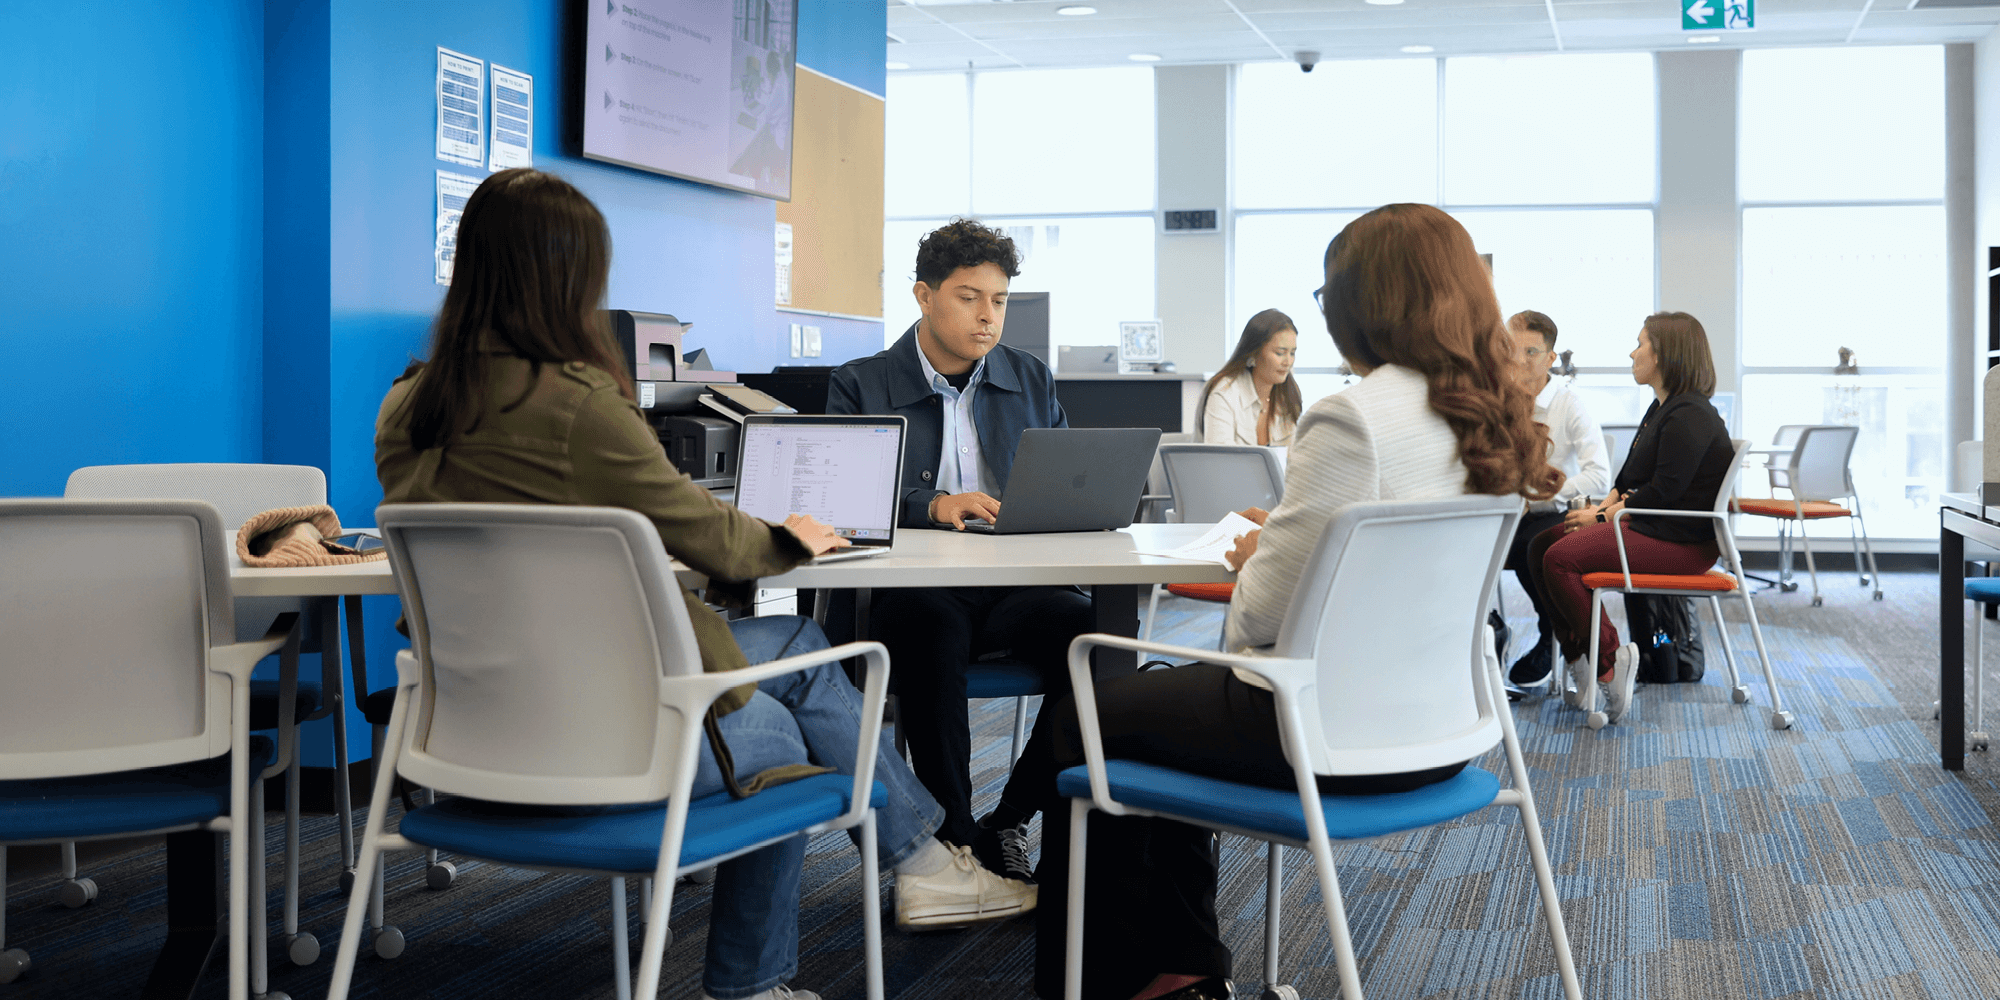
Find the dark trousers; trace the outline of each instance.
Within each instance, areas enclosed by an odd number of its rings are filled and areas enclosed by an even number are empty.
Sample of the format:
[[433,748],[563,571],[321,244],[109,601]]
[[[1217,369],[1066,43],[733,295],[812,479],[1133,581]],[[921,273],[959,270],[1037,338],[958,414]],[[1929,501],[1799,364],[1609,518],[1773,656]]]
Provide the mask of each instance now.
[[[1530,511],[1522,518],[1509,548],[1504,568],[1514,571],[1520,585],[1527,594],[1537,616],[1537,641],[1553,636],[1554,622],[1545,599],[1533,578],[1528,551],[1533,540],[1543,532],[1562,523],[1565,517],[1563,511],[1543,512],[1538,513]],[[1505,656],[1507,651],[1503,650],[1500,655]],[[1503,670],[1509,664],[1502,663]]]
[[873,598],[870,630],[890,651],[892,687],[898,699],[897,723],[908,739],[914,772],[946,812],[938,836],[955,844],[970,845],[976,826],[971,807],[970,748],[966,673],[970,663],[981,656],[1006,649],[1009,658],[1041,667],[1047,694],[1028,743],[1001,798],[1031,815],[1037,789],[1053,786],[1055,771],[1047,744],[1050,713],[1045,709],[1070,694],[1066,652],[1073,637],[1093,629],[1094,617],[1090,598],[1069,587],[878,589]]
[[[1092,814],[1089,823],[1084,945],[1084,997],[1126,1000],[1161,974],[1229,977],[1230,951],[1220,940],[1215,905],[1217,882],[1209,830],[1169,820]],[[1227,667],[1192,664],[1099,681],[1096,685],[1101,731],[1107,758],[1147,762],[1220,779],[1285,789],[1298,787],[1280,745],[1272,693],[1241,681]],[[1036,874],[1045,902],[1037,908],[1036,991],[1044,998],[1062,997],[1069,867],[1070,806],[1050,782],[1043,787],[1042,855]],[[1321,791],[1331,794],[1366,794],[1406,790],[1452,777],[1463,765],[1403,774],[1317,779]],[[1058,770],[1085,763],[1074,699],[1067,698],[1043,717],[1053,719],[1052,755]]]
[[[1583,585],[1582,576],[1593,572],[1621,572],[1617,538],[1611,523],[1599,523],[1565,534],[1560,526],[1543,531],[1529,546],[1528,560],[1546,608],[1553,612],[1551,619],[1564,661],[1572,661],[1588,654],[1590,639],[1591,591]],[[1632,573],[1691,575],[1706,572],[1719,557],[1719,548],[1714,541],[1687,543],[1663,541],[1632,530],[1628,523],[1620,522],[1616,529],[1622,533],[1627,560]],[[1611,670],[1619,636],[1607,612],[1600,610],[1598,671],[1601,678]]]

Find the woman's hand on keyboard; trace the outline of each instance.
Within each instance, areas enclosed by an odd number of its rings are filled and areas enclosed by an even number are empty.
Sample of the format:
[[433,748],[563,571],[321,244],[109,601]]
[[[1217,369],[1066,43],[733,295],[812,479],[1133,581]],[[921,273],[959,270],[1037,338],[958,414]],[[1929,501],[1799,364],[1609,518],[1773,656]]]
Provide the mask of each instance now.
[[836,549],[848,547],[852,544],[848,539],[839,536],[832,527],[822,524],[808,515],[794,513],[787,516],[784,524],[815,557]]

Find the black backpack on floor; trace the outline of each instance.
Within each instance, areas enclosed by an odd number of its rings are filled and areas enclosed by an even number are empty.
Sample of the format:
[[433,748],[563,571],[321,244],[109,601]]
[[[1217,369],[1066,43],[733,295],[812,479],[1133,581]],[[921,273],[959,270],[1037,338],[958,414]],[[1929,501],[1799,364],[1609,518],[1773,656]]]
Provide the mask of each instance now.
[[1694,617],[1694,599],[1678,596],[1627,594],[1624,598],[1631,640],[1639,646],[1640,658],[1636,680],[1648,683],[1698,683],[1703,677],[1705,660],[1699,624]]

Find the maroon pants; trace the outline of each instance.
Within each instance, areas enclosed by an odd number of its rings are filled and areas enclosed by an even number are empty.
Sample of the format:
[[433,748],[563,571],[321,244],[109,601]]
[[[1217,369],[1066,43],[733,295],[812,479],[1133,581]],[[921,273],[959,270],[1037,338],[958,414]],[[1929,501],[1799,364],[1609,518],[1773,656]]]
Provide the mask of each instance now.
[[[1621,571],[1613,524],[1596,524],[1565,534],[1561,524],[1542,532],[1530,544],[1528,562],[1546,606],[1553,612],[1554,632],[1565,662],[1581,658],[1589,653],[1591,592],[1581,581],[1585,573]],[[1716,542],[1682,543],[1663,541],[1632,530],[1622,521],[1617,530],[1621,531],[1632,573],[1691,575],[1706,572],[1720,556]],[[1618,643],[1618,634],[1607,613],[1601,613],[1597,626],[1600,633],[1598,668],[1600,675],[1610,670]]]

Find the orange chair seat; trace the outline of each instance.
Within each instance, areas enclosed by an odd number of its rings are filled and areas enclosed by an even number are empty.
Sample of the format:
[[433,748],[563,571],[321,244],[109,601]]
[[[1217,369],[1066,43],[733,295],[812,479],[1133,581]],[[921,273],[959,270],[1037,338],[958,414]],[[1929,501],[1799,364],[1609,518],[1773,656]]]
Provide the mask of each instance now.
[[[1799,519],[1800,513],[1792,501],[1772,498],[1737,498],[1730,501],[1733,512],[1792,520]],[[1838,504],[1825,501],[1807,501],[1799,505],[1803,510],[1803,518],[1808,520],[1852,516],[1852,511]]]
[[1169,593],[1186,598],[1227,604],[1233,597],[1234,583],[1189,583],[1187,584],[1167,584],[1166,589]]
[[[1735,578],[1725,573],[1712,570],[1702,575],[1673,575],[1634,573],[1631,578],[1634,587],[1645,589],[1678,590],[1698,590],[1726,592],[1735,590],[1737,585]],[[1615,572],[1586,573],[1582,579],[1585,586],[1591,589],[1622,589],[1625,585],[1625,575]]]

